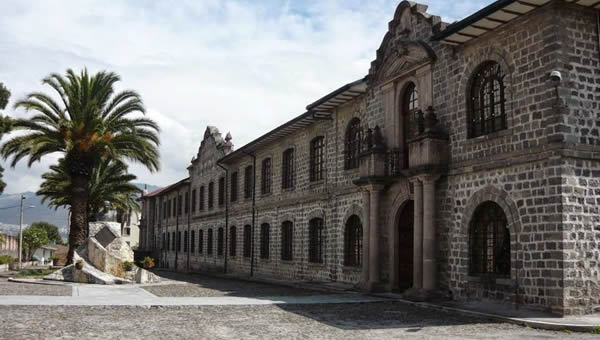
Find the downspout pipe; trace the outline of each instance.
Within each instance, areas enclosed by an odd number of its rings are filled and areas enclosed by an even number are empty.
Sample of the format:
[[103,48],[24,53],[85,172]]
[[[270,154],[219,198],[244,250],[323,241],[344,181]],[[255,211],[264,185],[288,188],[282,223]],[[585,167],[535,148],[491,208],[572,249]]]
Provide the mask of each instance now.
[[180,193],[179,188],[176,193],[174,208],[175,212],[176,220],[175,243],[174,252],[175,250],[175,271],[177,271],[178,267],[178,258],[179,248],[181,240],[180,241],[179,226],[179,210],[181,202],[180,203],[179,197]]
[[255,236],[254,238],[255,232],[256,208],[256,192],[255,188],[256,182],[256,157],[254,154],[243,151],[241,151],[245,154],[253,158],[253,171],[252,194],[252,213],[251,236],[251,264],[250,277],[254,276],[255,256]]
[[194,240],[191,240],[191,230],[190,232],[191,226],[191,179],[189,184],[188,182],[188,198],[186,206],[187,212],[187,224],[188,222],[187,229],[187,235],[188,235],[186,244],[187,256],[187,270],[189,273],[190,269],[190,255],[191,257],[190,251],[191,247],[190,246],[191,242],[194,242]]
[[229,225],[229,207],[228,190],[229,172],[228,168],[224,167],[218,160],[216,165],[225,171],[224,191],[225,217],[225,236],[224,259],[224,266],[223,271],[226,275],[228,267],[228,245],[229,241],[228,237]]

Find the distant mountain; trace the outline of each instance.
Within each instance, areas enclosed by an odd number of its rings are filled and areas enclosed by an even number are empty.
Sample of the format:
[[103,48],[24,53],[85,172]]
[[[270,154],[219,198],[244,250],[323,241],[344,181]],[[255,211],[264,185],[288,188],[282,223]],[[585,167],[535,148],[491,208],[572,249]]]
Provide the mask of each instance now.
[[[53,209],[41,203],[42,197],[38,196],[33,192],[23,192],[25,193],[7,194],[0,195],[0,232],[16,235],[19,227],[20,201],[21,195],[25,195],[24,208],[24,225],[29,225],[34,222],[43,221],[54,224],[58,227],[62,237],[66,240],[68,233],[67,227],[68,223],[68,210],[64,208]],[[146,187],[149,192],[159,189],[160,187],[148,184],[136,183],[136,186],[143,190]]]

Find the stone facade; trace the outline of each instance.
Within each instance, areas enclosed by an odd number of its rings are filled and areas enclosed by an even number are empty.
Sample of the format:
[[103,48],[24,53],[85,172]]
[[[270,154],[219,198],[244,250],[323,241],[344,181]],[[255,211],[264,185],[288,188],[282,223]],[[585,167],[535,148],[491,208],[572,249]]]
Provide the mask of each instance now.
[[[461,44],[431,38],[453,28],[425,11],[427,6],[401,1],[366,78],[345,86],[307,107],[309,111],[234,152],[230,135],[224,140],[216,128],[208,127],[196,158],[190,163],[188,179],[143,197],[141,249],[155,252],[162,266],[192,271],[215,270],[297,280],[333,281],[350,283],[369,290],[407,290],[407,296],[427,297],[433,293],[455,299],[493,299],[563,314],[585,314],[600,309],[600,221],[598,207],[600,203],[600,125],[598,121],[600,93],[598,14],[592,9],[565,1],[539,1],[541,5]],[[502,128],[472,138],[469,116],[474,80],[482,65],[492,62],[502,70],[504,114]],[[476,245],[474,230],[479,210],[490,201],[502,211],[503,228],[507,228],[505,273],[474,274]],[[358,216],[362,226],[362,265],[346,266],[345,226],[352,216]],[[346,170],[348,127],[354,118],[360,119],[362,143],[359,168]],[[323,218],[323,263],[309,263],[309,221],[314,217]],[[310,181],[311,140],[321,135],[325,142],[323,179]],[[294,186],[282,190],[283,153],[294,149]],[[293,260],[282,260],[282,223],[293,222]],[[271,192],[262,194],[262,165],[265,158],[271,158]],[[270,224],[269,259],[260,258],[261,237],[260,226]],[[414,117],[403,114],[408,108],[407,89],[414,85],[419,97]],[[249,225],[254,239],[252,256],[244,256],[244,228]],[[255,196],[245,194],[245,172],[251,165]],[[170,213],[164,204],[182,198],[182,213]],[[495,251],[494,267],[499,260],[499,245],[488,236],[488,254]],[[231,175],[237,172],[237,200],[231,201]],[[213,208],[208,208],[208,186],[213,182]],[[219,229],[223,228],[223,253],[219,253]],[[227,194],[219,203],[220,178]],[[173,248],[173,238],[179,236],[185,245]],[[561,72],[562,81],[549,77],[552,70]],[[212,254],[208,254],[208,233],[212,233]],[[199,207],[201,186],[204,190],[204,207]],[[229,252],[235,239],[236,256]],[[202,234],[202,253],[198,245]]]

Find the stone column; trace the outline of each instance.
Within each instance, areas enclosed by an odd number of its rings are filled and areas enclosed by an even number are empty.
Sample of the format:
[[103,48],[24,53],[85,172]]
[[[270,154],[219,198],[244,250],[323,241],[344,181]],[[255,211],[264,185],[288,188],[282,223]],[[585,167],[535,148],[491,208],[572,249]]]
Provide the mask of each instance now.
[[379,253],[379,197],[382,187],[374,185],[370,187],[369,224],[369,290],[375,290],[380,278]]
[[[364,216],[363,227],[363,239],[368,239],[370,234],[370,219],[369,215],[370,201],[370,194],[368,190],[363,190],[363,210]],[[364,288],[369,289],[369,242],[363,242],[362,267],[362,277]],[[343,249],[342,254],[345,254],[346,250],[347,249]],[[342,241],[343,247],[345,247],[345,243]],[[342,223],[346,223],[346,221],[342,221]],[[345,225],[342,227],[345,228]],[[345,259],[342,260],[345,261]]]
[[411,181],[413,185],[414,193],[414,208],[413,247],[413,286],[415,289],[419,289],[423,288],[423,184],[417,177]]
[[435,209],[435,182],[440,176],[430,176],[428,175],[421,178],[423,182],[423,288],[426,290],[434,290],[436,287],[436,246]]

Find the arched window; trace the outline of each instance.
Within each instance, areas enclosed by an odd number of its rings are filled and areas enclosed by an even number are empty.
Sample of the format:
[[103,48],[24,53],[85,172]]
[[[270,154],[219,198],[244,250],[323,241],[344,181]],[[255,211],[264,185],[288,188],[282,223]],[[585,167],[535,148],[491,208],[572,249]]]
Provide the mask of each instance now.
[[195,231],[193,230],[191,231],[190,244],[190,252],[191,254],[195,253],[195,242],[196,244]]
[[218,227],[217,238],[217,254],[218,256],[222,256],[224,252],[224,230],[221,226],[219,229]]
[[203,253],[204,249],[204,235],[203,230],[199,230],[198,250],[198,253],[201,254]]
[[271,158],[267,158],[262,161],[262,165],[261,170],[262,171],[261,178],[261,191],[262,195],[271,193],[272,168],[272,165]]
[[506,129],[505,94],[505,90],[504,79],[505,75],[499,64],[493,61],[487,61],[478,67],[471,81],[468,103],[469,116],[469,137],[472,138]]
[[261,240],[260,247],[260,257],[263,259],[268,259],[269,257],[270,235],[270,225],[266,223],[263,223],[260,228],[260,236]]
[[354,169],[359,167],[360,145],[361,138],[360,127],[360,119],[354,117],[350,122],[347,128],[345,136],[345,169]]
[[484,274],[494,274],[500,276],[510,276],[510,234],[506,217],[501,207],[497,204],[491,201],[487,201],[478,206],[474,214],[470,224],[470,253],[471,257],[470,268],[470,273],[475,275]]
[[250,257],[251,255],[252,240],[251,231],[251,226],[249,225],[245,225],[243,231],[244,245],[243,252],[243,256],[246,257]]
[[309,166],[310,170],[310,174],[309,175],[310,181],[318,181],[323,179],[324,171],[324,151],[325,145],[323,136],[318,136],[313,139],[310,143],[310,162]]
[[419,98],[418,91],[414,83],[410,82],[407,86],[403,95],[402,108],[403,136],[403,144],[404,168],[408,168],[408,158],[409,154],[408,147],[408,141],[417,135],[417,113],[419,110]]
[[208,209],[212,209],[214,205],[214,183],[212,182],[210,182],[208,186]]
[[212,255],[213,251],[213,231],[212,229],[208,229],[207,234],[207,253],[208,255]]
[[233,227],[230,227],[230,247],[229,245],[230,255],[232,257],[236,257],[237,251],[237,229],[235,226],[231,226]]
[[354,266],[359,267],[362,263],[362,224],[359,217],[356,215],[352,215],[346,222],[344,237],[344,244],[345,266]]
[[294,153],[294,148],[289,148],[283,152],[282,157],[282,189],[289,189],[294,187],[295,183],[295,176]]
[[323,219],[319,218],[314,218],[309,221],[309,262],[316,263],[323,263]]
[[286,221],[282,223],[281,232],[281,260],[288,261],[293,260],[293,223],[290,221]]

